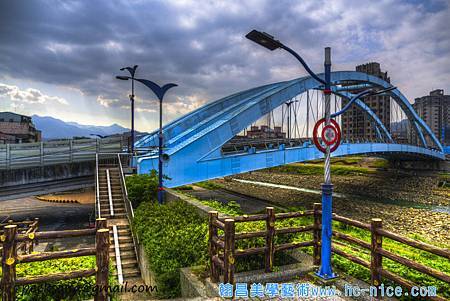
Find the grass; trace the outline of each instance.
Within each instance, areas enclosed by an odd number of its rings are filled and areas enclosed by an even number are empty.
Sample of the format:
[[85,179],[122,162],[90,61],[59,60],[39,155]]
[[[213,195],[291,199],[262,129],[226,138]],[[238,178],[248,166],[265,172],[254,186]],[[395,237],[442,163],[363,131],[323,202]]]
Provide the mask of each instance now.
[[[323,175],[324,169],[322,164],[317,164],[305,163],[307,164],[299,163],[294,164],[281,166],[270,169],[271,170],[278,172],[297,174],[304,175]],[[345,165],[331,164],[331,170],[334,175],[355,175],[374,174],[378,172],[373,169],[365,167],[349,166]]]
[[223,186],[217,183],[210,181],[204,181],[202,182],[197,183],[194,185],[210,190],[219,189],[223,188]]
[[[383,249],[445,273],[450,271],[450,261],[444,258],[406,245],[387,238],[383,238]],[[435,286],[439,295],[450,298],[450,284],[441,281],[388,259],[383,258],[383,268],[396,274],[421,286]],[[333,262],[334,266],[352,276],[368,282],[370,281],[370,272],[369,270],[350,261],[338,255],[333,255]],[[334,229],[362,240],[370,243],[370,236],[369,231],[350,226],[337,222],[333,223]],[[337,247],[349,254],[353,255],[370,262],[370,251],[362,249],[344,241],[332,238],[344,244]],[[416,235],[412,235],[414,239],[418,239],[423,240],[423,237]],[[409,300],[411,299],[405,298],[401,300]]]
[[[372,158],[368,162],[364,162],[367,157],[357,156],[350,156],[346,157],[337,157],[331,159],[332,167],[332,172],[337,175],[360,175],[377,173],[377,169],[384,169],[389,167],[389,161],[381,158]],[[278,172],[282,172],[306,175],[323,175],[323,160],[314,160],[306,163],[295,163],[288,165],[276,167],[271,169]]]
[[[383,249],[391,252],[437,270],[446,273],[450,270],[450,261],[444,258],[395,241],[384,237],[383,242]],[[421,286],[435,286],[439,295],[450,298],[450,284],[441,281],[388,259],[384,258],[383,263],[384,268],[396,274]],[[350,261],[343,257],[338,255],[333,255],[333,265],[347,274],[370,283],[370,271],[363,267]],[[333,224],[333,229],[364,241],[370,244],[370,232],[366,230],[347,225],[336,221]],[[336,238],[332,240],[341,244],[336,247],[350,254],[370,262],[370,251]],[[237,203],[231,202],[231,208],[219,202],[215,201],[200,201],[214,208],[220,212],[233,216],[244,214]],[[276,222],[275,228],[301,226],[313,224],[312,218],[303,218],[299,219],[289,219]],[[265,222],[236,223],[236,233],[265,230]],[[310,233],[301,233],[291,235],[285,238],[291,242],[298,242],[312,239]],[[253,240],[244,240],[239,242],[238,249],[250,247],[257,245],[262,247],[266,242]],[[428,241],[418,234],[411,234],[410,238],[422,241],[432,245],[432,242]],[[306,248],[305,252],[312,255],[312,248]],[[385,285],[395,285],[385,279]],[[304,208],[291,208],[298,210],[304,210]],[[412,300],[404,297],[400,300]],[[276,244],[281,242],[279,239]],[[444,248],[447,246],[439,245]]]

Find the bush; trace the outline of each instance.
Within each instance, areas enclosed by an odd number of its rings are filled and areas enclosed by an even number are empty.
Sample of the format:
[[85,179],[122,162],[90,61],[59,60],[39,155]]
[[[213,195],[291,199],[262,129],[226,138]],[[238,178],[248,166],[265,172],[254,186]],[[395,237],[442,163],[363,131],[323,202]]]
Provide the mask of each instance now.
[[131,202],[133,207],[136,208],[138,207],[140,203],[145,201],[152,202],[156,200],[157,198],[158,176],[156,171],[152,170],[150,174],[126,176],[126,182],[128,197]]
[[152,202],[141,202],[135,213],[135,218],[133,222],[133,229],[138,235],[140,240],[144,247],[149,263],[150,268],[155,274],[158,290],[158,296],[166,298],[176,297],[180,295],[179,271],[180,268],[194,265],[205,264],[207,257],[207,221],[198,215],[197,211],[192,207],[181,201],[175,201],[162,205]]
[[[95,291],[95,275],[90,277],[78,278],[66,280],[55,281],[25,286],[18,286],[16,293],[16,300],[38,300],[42,301],[71,300],[86,300],[94,297]],[[95,268],[95,256],[84,256],[82,257],[58,259],[37,262],[25,263],[19,263],[16,267],[16,273],[18,278],[52,274],[57,273],[89,269]],[[112,275],[113,270],[110,268],[110,285],[115,285],[118,283]],[[1,277],[1,268],[0,275]]]

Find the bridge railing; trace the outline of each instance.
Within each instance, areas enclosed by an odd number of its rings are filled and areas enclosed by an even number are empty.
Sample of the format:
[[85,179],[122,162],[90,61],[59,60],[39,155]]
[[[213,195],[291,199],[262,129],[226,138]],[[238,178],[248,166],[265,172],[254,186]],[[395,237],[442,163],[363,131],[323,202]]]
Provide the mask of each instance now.
[[35,143],[11,144],[0,144],[0,169],[8,169],[59,164],[95,160],[95,153],[117,153],[123,151],[124,145],[122,135],[115,137],[109,137],[101,139],[71,139],[39,142]]
[[[275,252],[297,248],[312,247],[313,265],[320,265],[321,225],[321,204],[314,204],[314,210],[301,212],[275,213],[273,207],[267,207],[265,214],[237,216],[219,218],[217,211],[209,211],[209,236],[208,249],[210,265],[210,274],[212,282],[219,282],[220,275],[223,274],[223,282],[234,283],[235,259],[249,255],[258,254],[264,254],[266,272],[272,272]],[[371,285],[378,288],[382,283],[382,277],[409,289],[419,285],[398,275],[383,264],[383,259],[387,259],[407,268],[412,269],[439,280],[450,285],[450,275],[407,258],[396,254],[383,247],[383,239],[389,239],[411,248],[414,254],[425,250],[427,258],[431,255],[439,258],[450,259],[450,250],[438,247],[395,234],[382,228],[382,220],[375,218],[368,224],[333,214],[334,221],[365,231],[365,237],[370,237],[370,242],[338,231],[333,230],[333,237],[332,252],[350,261],[370,270]],[[312,240],[275,245],[274,237],[281,234],[307,232],[312,231]],[[276,229],[275,222],[282,219],[312,217],[312,224],[300,227],[292,227]],[[234,224],[244,222],[253,222],[255,221],[266,221],[266,227],[263,231],[236,233]],[[236,248],[236,240],[256,238],[256,237],[265,238],[265,246],[240,250]],[[428,299],[443,301],[448,299],[438,296],[429,296]],[[219,231],[224,234],[219,236]]]

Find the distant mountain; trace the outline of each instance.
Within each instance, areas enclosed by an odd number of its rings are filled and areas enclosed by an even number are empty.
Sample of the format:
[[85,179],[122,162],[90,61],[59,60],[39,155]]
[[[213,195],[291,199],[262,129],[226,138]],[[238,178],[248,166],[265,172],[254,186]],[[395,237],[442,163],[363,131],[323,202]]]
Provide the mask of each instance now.
[[94,137],[91,135],[97,135],[106,136],[110,135],[117,134],[129,131],[128,129],[116,124],[109,126],[81,125],[75,122],[65,122],[59,119],[53,118],[53,117],[33,115],[32,118],[33,122],[37,129],[42,131],[42,136],[44,140],[53,139],[57,139],[77,137]]

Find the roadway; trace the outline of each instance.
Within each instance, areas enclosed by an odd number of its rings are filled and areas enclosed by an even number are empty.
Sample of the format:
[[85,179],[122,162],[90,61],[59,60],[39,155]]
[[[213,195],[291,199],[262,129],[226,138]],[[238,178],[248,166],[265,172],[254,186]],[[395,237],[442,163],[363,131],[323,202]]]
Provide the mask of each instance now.
[[[93,225],[94,215],[94,204],[77,204],[55,203],[40,201],[32,197],[27,197],[11,200],[4,200],[0,202],[0,221],[11,219],[15,221],[21,221],[29,219],[39,218],[39,231],[45,231],[62,230],[86,228],[90,226],[90,220]],[[61,249],[72,249],[94,244],[93,237],[85,237],[78,239],[73,238],[53,240],[50,244]],[[42,251],[51,247],[46,242],[42,241],[36,249],[38,251]]]
[[[41,182],[24,185],[11,186],[0,188],[0,202],[6,200],[28,197],[29,196],[58,192],[78,189],[90,187],[93,187],[95,182],[94,180],[94,176],[86,176],[82,177],[58,180],[46,182]],[[0,208],[3,208],[3,203],[1,203]]]

